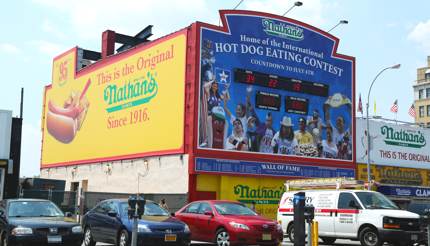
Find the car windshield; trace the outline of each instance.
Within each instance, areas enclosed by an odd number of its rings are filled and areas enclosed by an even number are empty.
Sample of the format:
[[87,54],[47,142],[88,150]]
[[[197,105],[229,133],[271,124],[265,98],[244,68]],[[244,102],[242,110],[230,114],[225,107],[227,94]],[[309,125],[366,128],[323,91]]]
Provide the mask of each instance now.
[[242,204],[236,203],[217,203],[214,205],[218,213],[222,215],[246,215],[255,216],[258,214],[254,212],[254,211]]
[[381,193],[373,192],[356,192],[356,194],[366,209],[399,209],[394,203],[382,194]]
[[[169,213],[158,205],[157,203],[147,201],[145,205],[144,215],[149,216],[169,216]],[[127,202],[122,202],[120,205],[122,213],[123,214],[125,215],[128,214],[128,207],[129,207]]]
[[49,201],[14,201],[9,204],[8,213],[8,217],[64,217],[63,212],[53,203]]

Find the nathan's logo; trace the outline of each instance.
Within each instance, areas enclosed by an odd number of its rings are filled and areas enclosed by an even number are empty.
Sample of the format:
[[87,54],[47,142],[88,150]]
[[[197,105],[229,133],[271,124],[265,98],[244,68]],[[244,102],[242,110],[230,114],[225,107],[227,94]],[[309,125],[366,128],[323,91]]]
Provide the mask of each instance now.
[[284,23],[276,23],[275,21],[267,19],[263,19],[262,22],[263,27],[265,32],[269,35],[277,36],[278,37],[285,38],[297,41],[300,41],[304,39],[303,29],[296,27],[297,26],[288,25]]
[[158,85],[155,78],[155,74],[148,72],[146,77],[141,78],[136,80],[132,82],[131,81],[124,83],[121,87],[114,84],[108,85],[104,90],[104,101],[110,106],[105,110],[109,113],[136,106],[147,103],[157,95],[158,91]]
[[384,142],[389,145],[403,146],[405,147],[420,148],[424,147],[426,145],[426,141],[424,136],[422,132],[419,131],[415,132],[404,130],[402,129],[399,131],[394,130],[392,127],[385,126],[381,126],[381,134],[385,135],[385,139]]
[[280,199],[282,195],[285,191],[285,187],[281,186],[282,187],[262,187],[258,186],[257,188],[252,188],[246,185],[235,185],[234,188],[234,194],[238,196],[238,201],[245,203],[250,203],[254,201],[259,204],[278,204]]

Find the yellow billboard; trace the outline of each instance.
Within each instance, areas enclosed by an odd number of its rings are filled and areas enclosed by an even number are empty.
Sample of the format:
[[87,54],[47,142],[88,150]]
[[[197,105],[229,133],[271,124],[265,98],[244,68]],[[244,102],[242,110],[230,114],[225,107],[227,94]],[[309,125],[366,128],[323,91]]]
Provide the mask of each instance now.
[[[372,179],[379,183],[384,184],[400,185],[417,186],[430,186],[430,171],[425,169],[405,168],[401,167],[389,166],[381,166],[371,165],[371,169]],[[357,164],[357,176],[359,180],[367,180],[367,164]]]
[[183,153],[184,131],[184,108],[186,53],[186,31],[182,31],[172,35],[95,63],[78,72],[76,69],[78,48],[75,48],[53,59],[52,85],[45,87],[44,104],[42,118],[42,127],[43,135],[41,167],[47,167],[132,158],[165,153]]

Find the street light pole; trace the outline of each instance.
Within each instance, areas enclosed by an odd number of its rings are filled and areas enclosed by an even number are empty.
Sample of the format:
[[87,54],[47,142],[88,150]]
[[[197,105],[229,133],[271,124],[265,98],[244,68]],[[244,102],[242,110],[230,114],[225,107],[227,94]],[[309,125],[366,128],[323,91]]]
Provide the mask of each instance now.
[[299,1],[297,1],[281,16],[284,16],[289,12],[295,7],[297,6],[298,7],[303,5],[303,3]]
[[328,32],[328,33],[334,29],[341,24],[348,24],[348,21],[346,20],[340,20],[336,25],[326,32]]
[[370,93],[373,86],[376,80],[385,70],[392,69],[396,69],[400,68],[401,64],[398,64],[391,66],[383,69],[378,73],[372,82],[370,87],[368,91],[368,94],[366,106],[366,114],[367,134],[367,176],[368,186],[368,190],[371,190],[371,176],[370,157],[370,143],[371,141],[370,136],[369,117],[369,105]]

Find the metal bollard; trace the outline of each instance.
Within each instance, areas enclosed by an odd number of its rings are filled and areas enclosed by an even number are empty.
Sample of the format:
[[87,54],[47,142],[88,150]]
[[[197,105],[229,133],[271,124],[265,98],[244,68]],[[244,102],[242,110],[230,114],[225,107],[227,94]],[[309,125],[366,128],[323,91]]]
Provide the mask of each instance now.
[[307,235],[307,246],[312,246],[312,222],[308,223],[307,224],[308,228]]
[[319,233],[318,232],[318,221],[313,220],[312,225],[312,246],[318,246]]

